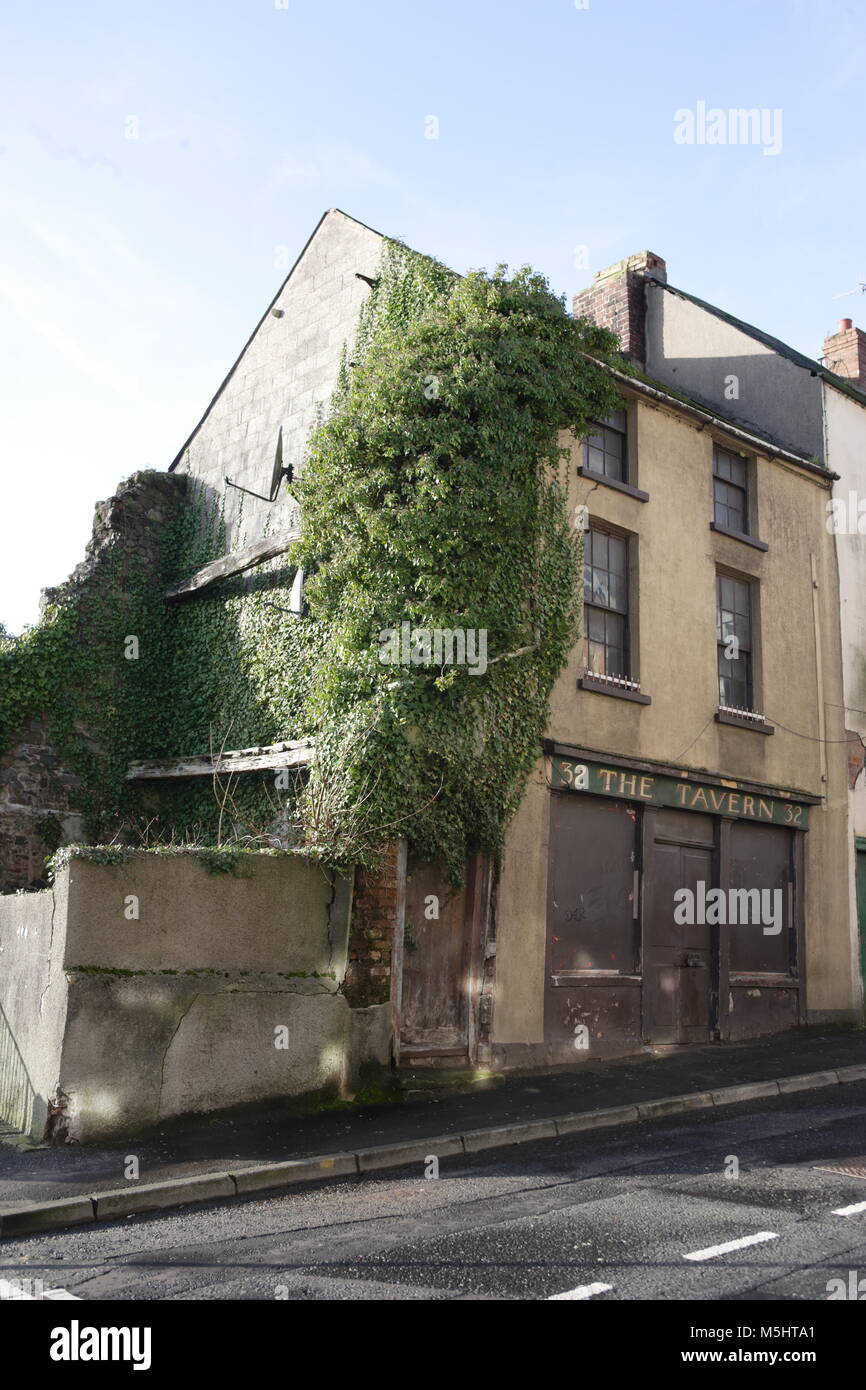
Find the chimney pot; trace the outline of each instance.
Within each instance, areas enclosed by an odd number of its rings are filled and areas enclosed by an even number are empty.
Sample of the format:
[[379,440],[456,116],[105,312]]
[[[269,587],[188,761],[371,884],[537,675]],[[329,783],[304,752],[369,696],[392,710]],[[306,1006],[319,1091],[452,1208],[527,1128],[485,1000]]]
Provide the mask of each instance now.
[[866,332],[858,328],[854,328],[852,318],[844,318],[838,321],[838,330],[824,341],[823,360],[828,369],[837,375],[848,379],[862,391],[866,391]]

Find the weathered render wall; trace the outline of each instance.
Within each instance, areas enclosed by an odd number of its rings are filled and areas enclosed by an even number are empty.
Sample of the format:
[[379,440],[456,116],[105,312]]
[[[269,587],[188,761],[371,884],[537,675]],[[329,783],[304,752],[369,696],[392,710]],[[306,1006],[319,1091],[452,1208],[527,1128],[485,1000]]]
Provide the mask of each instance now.
[[[819,698],[810,556],[816,552],[823,622],[825,702],[840,700],[838,633],[833,633],[836,600],[833,546],[824,526],[830,481],[757,457],[754,529],[769,548],[763,552],[709,529],[713,514],[712,435],[682,415],[638,401],[631,408],[639,464],[638,485],[650,494],[644,503],[576,475],[581,446],[573,444],[570,504],[588,506],[590,523],[606,523],[638,537],[636,578],[640,601],[632,604],[632,662],[635,676],[653,703],[644,707],[576,688],[587,662],[584,643],[578,643],[552,694],[550,738],[646,757],[823,794],[820,744],[814,739]],[[718,702],[715,614],[715,579],[717,566],[758,581],[760,588],[756,705],[772,722],[787,725],[768,738],[713,722]]]
[[225,477],[256,492],[267,492],[280,428],[283,436],[283,462],[299,471],[318,406],[326,406],[336,382],[342,347],[353,338],[358,312],[370,288],[362,277],[373,278],[377,272],[382,243],[381,235],[333,208],[325,216],[251,338],[234,368],[173,467],[202,481],[210,494],[224,499],[228,549],[234,550],[259,538],[268,524],[272,532],[290,527],[293,505],[284,487],[273,505],[225,487]]
[[520,1045],[529,1048],[526,1065],[538,1064],[537,1048],[544,1043],[545,965],[547,926],[549,832],[549,792],[542,758],[528,779],[525,795],[507,833],[497,897],[497,938],[491,1062],[501,1063],[495,1047],[507,1047],[513,1056]]
[[[855,973],[860,977],[862,991],[866,986],[861,963],[864,957],[858,920],[856,843],[866,838],[866,658],[866,614],[863,600],[866,590],[866,408],[825,383],[824,395],[828,456],[832,470],[840,475],[833,489],[833,499],[843,504],[843,518],[834,518],[833,524],[840,528],[834,533],[839,579],[839,612],[844,688],[844,722],[848,740],[848,786],[849,816],[848,857],[849,910],[853,926],[851,942]],[[861,991],[861,1006],[866,1005],[866,999]]]
[[[834,536],[838,563],[841,635],[845,697],[845,726],[862,740],[866,740],[866,594],[866,408],[826,384],[825,394],[828,452],[833,470],[840,475],[833,488],[833,498],[843,504],[845,529],[837,530]],[[853,834],[866,838],[866,774],[861,769],[852,791]],[[858,502],[864,505],[862,517],[858,516]],[[856,743],[851,756],[857,757]]]
[[[98,864],[75,858],[58,876],[55,892],[16,896],[0,904],[0,945],[18,942],[14,986],[5,968],[0,979],[0,1005],[13,1008],[17,1043],[26,1066],[37,1067],[42,1100],[57,1087],[66,1095],[69,1137],[85,1141],[138,1131],[168,1116],[323,1090],[345,1095],[365,1063],[389,1064],[391,1005],[353,1011],[341,991],[346,969],[351,884],[297,858],[246,856],[236,874],[210,872],[194,854],[172,857],[138,854],[119,866]],[[19,927],[35,914],[44,921],[49,903],[56,900],[51,971],[69,990],[60,1026],[44,1036],[38,1028],[36,999],[46,976],[44,928],[21,942]],[[277,1047],[280,1029],[287,1029],[288,1046]]]
[[[849,897],[847,774],[834,546],[824,524],[830,481],[757,457],[756,530],[769,547],[764,553],[712,531],[712,436],[675,411],[635,401],[630,405],[638,462],[637,485],[651,495],[646,503],[578,476],[579,446],[573,445],[569,506],[587,505],[591,522],[607,523],[637,538],[636,574],[640,600],[632,606],[633,673],[653,703],[642,705],[576,688],[587,664],[584,642],[579,642],[553,690],[548,735],[552,740],[801,790],[826,799],[812,808],[806,842],[806,969],[808,1014],[813,1021],[853,1021],[858,1017],[860,987],[855,965]],[[540,1056],[544,1037],[542,989],[547,923],[547,854],[550,802],[540,761],[507,837],[498,900],[498,935],[492,1049],[526,1043]],[[778,726],[772,738],[714,722],[718,700],[715,621],[715,577],[717,565],[760,581],[758,708]],[[825,759],[818,736],[822,705],[827,739]],[[817,588],[813,588],[811,556],[815,557]],[[812,598],[817,597],[818,633]]]
[[[717,409],[724,417],[754,426],[792,450],[824,460],[820,378],[732,324],[676,293],[673,289],[647,281],[646,366],[648,374]],[[736,396],[729,395],[728,378],[736,376]]]

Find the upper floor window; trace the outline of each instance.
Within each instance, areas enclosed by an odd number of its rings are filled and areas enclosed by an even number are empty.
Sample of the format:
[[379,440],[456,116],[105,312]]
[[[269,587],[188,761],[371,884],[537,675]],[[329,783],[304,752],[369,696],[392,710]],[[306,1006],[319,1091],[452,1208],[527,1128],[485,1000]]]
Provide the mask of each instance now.
[[584,606],[588,670],[593,674],[629,678],[628,604],[628,543],[626,539],[598,529],[590,529],[585,536],[584,563]]
[[744,534],[749,534],[747,459],[716,446],[714,450],[713,466],[714,508],[714,524]]
[[720,706],[750,711],[753,707],[752,628],[752,586],[747,582],[721,574],[717,576],[717,655]]
[[590,425],[590,431],[585,439],[584,467],[590,471],[624,483],[628,481],[627,437],[626,411],[622,409],[613,413],[604,420]]

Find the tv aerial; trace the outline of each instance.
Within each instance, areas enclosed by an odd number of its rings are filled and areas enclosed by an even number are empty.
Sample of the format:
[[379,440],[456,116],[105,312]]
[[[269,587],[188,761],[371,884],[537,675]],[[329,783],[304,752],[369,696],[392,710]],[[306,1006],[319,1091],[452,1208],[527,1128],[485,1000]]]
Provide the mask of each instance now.
[[290,483],[293,478],[293,465],[284,465],[283,460],[282,428],[280,426],[270,482],[270,489],[267,495],[251,490],[236,483],[226,476],[224,480],[226,485],[271,504],[276,500],[283,480]]
[[832,297],[835,301],[844,297],[848,297],[853,294],[866,292],[866,282],[860,282],[856,288]]

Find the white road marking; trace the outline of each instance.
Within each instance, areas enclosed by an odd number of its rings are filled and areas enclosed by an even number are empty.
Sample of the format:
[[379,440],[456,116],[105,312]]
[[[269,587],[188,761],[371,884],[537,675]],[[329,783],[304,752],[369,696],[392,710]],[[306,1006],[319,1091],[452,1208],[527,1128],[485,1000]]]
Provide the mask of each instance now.
[[760,1232],[755,1234],[684,1255],[685,1259],[697,1262],[711,1259],[721,1255],[759,1243],[778,1238],[777,1233],[765,1232]]
[[547,1301],[578,1300],[583,1300],[591,1298],[598,1294],[611,1290],[613,1286],[597,1282],[584,1286],[580,1286],[572,1290],[550,1296]]
[[866,1201],[838,1209],[834,1209],[832,1214],[843,1216],[849,1216],[866,1211]]
[[46,1290],[39,1296],[24,1291],[19,1284],[0,1279],[0,1300],[7,1301],[37,1301],[41,1298],[53,1300],[68,1300],[81,1301],[79,1297],[63,1289],[56,1289]]

